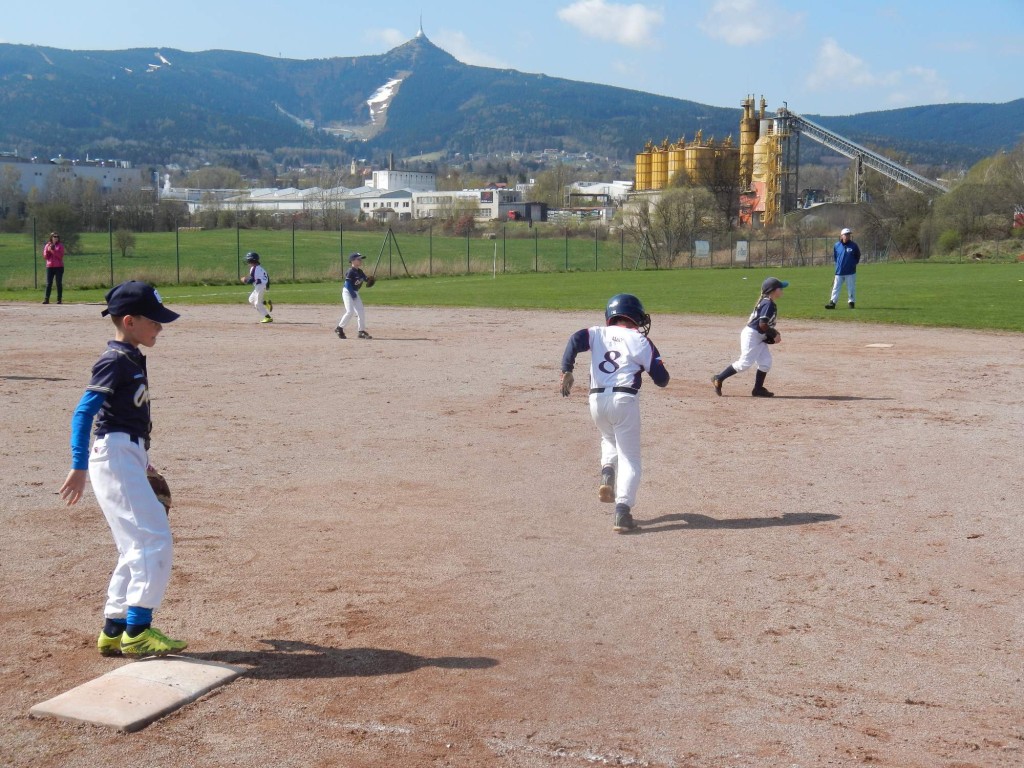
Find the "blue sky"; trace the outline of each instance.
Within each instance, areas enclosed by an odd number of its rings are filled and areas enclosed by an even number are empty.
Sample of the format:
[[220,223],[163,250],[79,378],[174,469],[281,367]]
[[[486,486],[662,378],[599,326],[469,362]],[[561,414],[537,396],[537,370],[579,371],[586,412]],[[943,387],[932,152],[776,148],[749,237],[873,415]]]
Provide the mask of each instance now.
[[914,0],[804,1],[790,0],[727,0],[639,2],[608,0],[514,0],[508,3],[424,0],[268,2],[264,0],[157,3],[122,2],[84,3],[79,0],[48,0],[42,5],[10,3],[0,18],[0,42],[95,50],[134,48],[199,50],[224,49],[303,59],[381,54],[415,35],[422,17],[425,34],[463,62],[636,89],[716,106],[737,107],[746,95],[766,96],[770,110],[785,102],[796,113],[837,115],[947,102],[1005,102],[1024,97],[1024,0],[977,0],[971,3]]

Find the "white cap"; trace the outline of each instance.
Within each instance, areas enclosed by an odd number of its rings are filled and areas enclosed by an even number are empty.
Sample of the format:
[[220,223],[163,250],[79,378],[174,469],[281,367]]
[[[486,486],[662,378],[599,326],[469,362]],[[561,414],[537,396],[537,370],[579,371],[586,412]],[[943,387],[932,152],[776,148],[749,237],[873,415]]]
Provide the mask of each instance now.
[[840,234],[843,235],[851,234],[852,230],[848,228],[843,228]]

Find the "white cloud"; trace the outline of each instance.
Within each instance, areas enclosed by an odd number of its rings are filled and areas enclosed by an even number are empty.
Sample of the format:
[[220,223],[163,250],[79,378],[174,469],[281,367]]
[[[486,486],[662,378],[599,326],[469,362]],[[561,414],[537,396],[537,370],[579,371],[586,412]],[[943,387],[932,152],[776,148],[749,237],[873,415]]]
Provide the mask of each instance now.
[[733,46],[743,46],[761,42],[802,24],[803,14],[789,12],[773,3],[766,0],[715,0],[702,21],[697,26],[710,38],[719,40]]
[[476,49],[470,42],[463,32],[444,30],[431,37],[437,45],[448,52],[460,61],[467,64],[479,66],[503,69],[510,68],[507,63],[490,53]]
[[394,28],[386,28],[384,29],[377,29],[371,30],[367,33],[367,37],[374,41],[378,41],[382,43],[389,49],[399,46],[408,40],[409,36]]
[[846,50],[833,38],[826,38],[819,50],[815,66],[805,82],[810,90],[823,90],[832,89],[839,92],[872,89],[885,92],[886,101],[894,106],[916,103],[941,103],[950,100],[950,93],[946,83],[935,69],[918,66],[909,66],[904,69],[873,73],[866,62]]
[[663,19],[662,13],[639,3],[628,5],[606,2],[602,0],[578,0],[570,5],[560,9],[557,14],[560,19],[589,37],[638,48],[653,45],[655,41],[655,33]]

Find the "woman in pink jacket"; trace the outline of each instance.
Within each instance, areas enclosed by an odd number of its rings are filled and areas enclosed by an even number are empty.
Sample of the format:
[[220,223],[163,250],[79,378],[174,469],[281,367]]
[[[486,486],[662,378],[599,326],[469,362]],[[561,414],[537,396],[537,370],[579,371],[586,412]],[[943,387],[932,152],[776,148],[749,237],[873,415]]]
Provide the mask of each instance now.
[[43,254],[47,270],[45,295],[43,304],[49,304],[52,287],[55,279],[57,287],[57,303],[62,304],[64,261],[65,248],[57,232],[51,232],[48,242],[44,247]]

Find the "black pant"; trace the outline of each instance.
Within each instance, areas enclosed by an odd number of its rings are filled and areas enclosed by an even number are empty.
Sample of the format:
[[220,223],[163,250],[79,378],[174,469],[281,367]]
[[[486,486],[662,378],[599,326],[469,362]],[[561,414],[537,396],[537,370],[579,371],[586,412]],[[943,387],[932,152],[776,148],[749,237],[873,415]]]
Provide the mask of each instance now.
[[63,279],[64,267],[47,267],[47,273],[45,294],[44,301],[49,301],[54,280],[56,279],[57,293],[57,301],[62,303],[62,293],[63,289],[62,285]]

